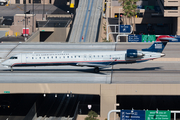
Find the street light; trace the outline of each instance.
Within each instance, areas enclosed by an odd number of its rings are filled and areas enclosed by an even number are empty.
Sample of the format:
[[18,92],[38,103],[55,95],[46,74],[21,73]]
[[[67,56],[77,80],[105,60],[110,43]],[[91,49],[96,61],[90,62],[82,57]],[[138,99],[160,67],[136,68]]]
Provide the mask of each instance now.
[[45,15],[45,0],[43,0],[43,20],[45,20],[44,13]]
[[[117,106],[121,105],[118,103],[116,104],[114,104],[114,110],[116,110],[116,106]],[[116,113],[114,113],[114,120],[116,120]]]
[[107,11],[108,9],[108,12],[106,14],[106,22],[107,26],[106,30],[107,34],[107,38],[106,38],[109,42],[108,34],[108,30],[107,32],[108,28],[108,21],[109,13],[109,7],[108,3],[111,3],[109,2],[104,2],[107,4],[106,9]]
[[[119,8],[119,17],[118,22],[120,28],[120,19],[121,14],[120,13],[120,9],[121,9],[123,8]],[[120,33],[120,29],[119,27],[119,30],[118,35]]]
[[26,23],[27,25],[26,20],[26,0],[22,1],[24,2],[24,8],[25,20],[25,33],[24,40],[26,41],[27,40],[26,35]]
[[34,0],[32,0],[33,4],[33,28],[32,32],[34,32],[34,28],[35,30],[34,26],[35,28],[34,23]]

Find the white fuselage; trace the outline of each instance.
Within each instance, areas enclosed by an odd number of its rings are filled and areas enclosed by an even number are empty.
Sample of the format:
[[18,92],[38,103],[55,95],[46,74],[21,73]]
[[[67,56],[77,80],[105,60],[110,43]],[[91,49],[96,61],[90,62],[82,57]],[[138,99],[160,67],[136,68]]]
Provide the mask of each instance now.
[[63,65],[68,65],[83,66],[96,67],[104,65],[105,66],[110,65],[121,64],[134,63],[139,62],[143,62],[148,60],[152,60],[158,58],[162,56],[162,53],[140,51],[137,52],[139,53],[143,53],[143,56],[135,58],[127,58],[126,53],[126,51],[96,51],[92,52],[69,52],[49,53],[37,53],[19,54],[15,55],[10,58],[2,63],[3,66],[13,67],[28,66],[44,66]]

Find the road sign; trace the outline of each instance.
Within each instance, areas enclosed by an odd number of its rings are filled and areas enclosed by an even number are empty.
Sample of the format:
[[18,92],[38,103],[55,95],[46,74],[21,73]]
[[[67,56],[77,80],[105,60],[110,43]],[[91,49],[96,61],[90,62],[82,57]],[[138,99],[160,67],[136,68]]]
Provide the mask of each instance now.
[[4,93],[10,93],[10,91],[4,91]]
[[156,36],[154,35],[142,35],[142,42],[151,42],[156,41]]
[[142,36],[140,35],[128,35],[128,42],[142,42]]
[[147,110],[146,113],[146,120],[171,120],[171,115],[170,111],[165,111],[161,110],[155,111],[157,110]]
[[131,31],[131,26],[129,25],[120,25],[119,28],[120,33],[130,33]]
[[145,111],[143,110],[121,110],[121,116],[120,114],[121,120],[145,120]]

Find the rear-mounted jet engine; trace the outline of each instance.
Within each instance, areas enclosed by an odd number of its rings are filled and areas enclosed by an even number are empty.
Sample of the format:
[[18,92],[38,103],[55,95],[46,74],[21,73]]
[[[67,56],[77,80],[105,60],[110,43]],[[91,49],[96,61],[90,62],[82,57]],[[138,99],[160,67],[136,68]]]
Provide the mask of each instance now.
[[144,54],[139,52],[135,49],[127,49],[126,57],[127,56],[129,58],[135,58],[144,56]]

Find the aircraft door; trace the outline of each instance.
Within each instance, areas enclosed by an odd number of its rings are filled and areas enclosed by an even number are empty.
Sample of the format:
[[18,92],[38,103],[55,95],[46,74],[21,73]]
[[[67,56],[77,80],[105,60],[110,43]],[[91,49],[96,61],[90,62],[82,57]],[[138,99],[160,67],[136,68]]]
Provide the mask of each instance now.
[[117,55],[113,55],[112,58],[113,59],[115,60],[120,59],[120,55],[116,54]]
[[21,54],[21,63],[26,63],[27,62],[26,59],[26,55],[25,54]]

